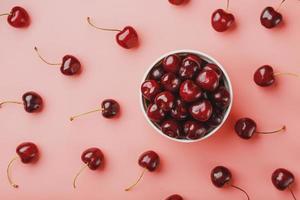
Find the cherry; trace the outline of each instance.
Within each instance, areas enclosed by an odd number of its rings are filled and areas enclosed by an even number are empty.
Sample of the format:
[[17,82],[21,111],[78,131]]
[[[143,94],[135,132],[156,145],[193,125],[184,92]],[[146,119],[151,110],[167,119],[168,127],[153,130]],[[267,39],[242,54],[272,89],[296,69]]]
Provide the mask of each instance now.
[[216,166],[211,172],[211,180],[214,186],[221,188],[227,185],[231,187],[239,190],[244,193],[247,197],[248,200],[250,200],[250,198],[246,191],[242,189],[241,188],[236,186],[231,183],[232,179],[232,175],[229,169],[223,166]]
[[23,94],[22,99],[23,102],[15,101],[3,101],[0,103],[0,107],[4,104],[9,104],[7,103],[16,104],[23,104],[24,106],[25,111],[29,113],[36,113],[40,112],[43,108],[43,101],[40,95],[35,92],[31,91],[29,92],[25,92],[27,93]]
[[196,121],[186,121],[184,125],[183,130],[187,138],[193,140],[201,138],[205,136],[207,132],[207,130],[204,125]]
[[111,31],[118,32],[116,36],[116,40],[118,44],[122,47],[126,49],[130,49],[138,46],[139,42],[138,37],[138,35],[136,31],[133,27],[129,26],[124,27],[122,30],[116,29],[110,29],[98,27],[91,23],[90,17],[87,17],[87,20],[90,25],[95,28],[104,31]]
[[163,133],[172,138],[178,138],[180,137],[181,129],[180,125],[176,121],[172,119],[167,119],[169,120],[164,121],[161,126],[161,129]]
[[173,195],[172,195],[166,198],[165,200],[183,200],[183,197],[179,196],[181,195],[175,194]]
[[38,57],[44,62],[49,65],[56,66],[60,66],[60,70],[62,74],[69,76],[75,75],[80,73],[81,71],[81,64],[77,58],[71,55],[65,55],[63,58],[61,63],[51,63],[44,59],[39,52],[38,48],[36,47],[34,47],[34,49],[37,53]]
[[169,90],[167,91],[175,92],[179,89],[181,82],[181,80],[173,73],[166,73],[161,79],[161,84],[163,85],[164,89]]
[[17,146],[16,150],[17,156],[14,157],[9,163],[7,169],[7,175],[10,185],[14,187],[14,188],[18,188],[19,186],[13,182],[10,176],[10,170],[14,161],[15,161],[18,159],[20,159],[22,163],[27,164],[36,162],[39,158],[39,152],[37,147],[34,143],[30,142],[24,142]]
[[216,127],[220,125],[222,123],[223,119],[223,114],[222,112],[217,110],[216,108],[208,121],[207,120],[207,125],[211,127]]
[[273,185],[279,190],[283,191],[287,189],[289,190],[292,195],[294,199],[295,200],[296,200],[296,198],[291,187],[293,184],[295,180],[295,179],[294,175],[289,171],[285,169],[281,168],[279,168],[274,171],[271,178],[272,180]]
[[265,132],[258,131],[256,130],[257,128],[255,121],[249,118],[242,118],[238,120],[235,125],[235,131],[238,135],[240,137],[243,139],[248,139],[252,138],[252,137],[255,133],[262,134],[269,134],[276,133],[282,131],[283,131],[287,128],[284,126],[278,130]]
[[30,18],[27,12],[24,8],[17,6],[11,9],[10,13],[8,13],[0,14],[0,16],[7,16],[7,22],[12,26],[16,28],[24,28],[29,26],[30,24]]
[[220,79],[222,75],[222,71],[220,69],[216,64],[209,63],[207,64],[203,67],[203,70],[211,70],[215,71],[218,75],[219,80]]
[[227,12],[227,11],[229,7],[229,0],[227,0],[227,7],[226,11],[222,9],[217,9],[217,10],[213,12],[211,19],[211,23],[213,28],[218,32],[223,32],[227,30],[231,27],[235,20],[234,15],[230,13]]
[[202,70],[199,74],[196,79],[196,84],[202,88],[203,89],[209,91],[214,91],[219,85],[219,77],[217,73],[213,70]]
[[160,91],[160,86],[158,82],[154,80],[147,80],[142,84],[141,89],[143,97],[149,100],[152,100]]
[[180,5],[184,4],[186,0],[169,0],[169,4],[170,3],[174,5]]
[[163,68],[166,72],[177,73],[179,69],[181,62],[181,60],[179,56],[175,54],[171,54],[173,55],[169,55],[164,58],[162,64]]
[[96,170],[102,166],[103,166],[104,160],[104,156],[102,152],[99,148],[93,147],[91,148],[89,148],[84,151],[81,156],[81,159],[85,164],[79,171],[76,175],[73,181],[73,187],[76,188],[76,183],[77,179],[84,169],[88,168],[87,167],[92,170]]
[[191,80],[187,80],[182,83],[181,84],[179,91],[179,94],[183,101],[189,102],[193,102],[201,98],[202,94],[202,90]]
[[200,65],[196,59],[195,56],[189,56],[183,60],[182,65],[179,70],[179,76],[183,79],[193,79],[196,75],[196,74],[200,69]]
[[83,113],[70,117],[70,121],[73,121],[74,119],[79,117],[85,115],[92,113],[101,111],[103,117],[106,118],[110,119],[118,116],[120,112],[120,106],[118,102],[112,99],[104,99],[101,104],[101,108],[100,108],[90,111]]
[[161,109],[155,104],[150,104],[147,109],[147,115],[151,120],[155,122],[159,122],[163,119],[164,119],[166,114],[165,113],[162,109]]
[[283,18],[282,15],[273,8],[271,7],[266,7],[262,12],[260,19],[262,25],[267,28],[270,29],[275,27],[282,22]]
[[229,106],[230,102],[230,95],[228,91],[225,87],[221,87],[219,88],[213,93],[212,97],[214,104],[221,108],[225,108]]
[[210,102],[211,101],[205,100],[201,100],[195,103],[190,106],[189,111],[193,118],[199,121],[204,122],[208,121],[211,116],[213,112],[213,108]]
[[174,107],[172,108],[170,113],[173,118],[179,120],[183,120],[187,118],[189,114],[188,111],[187,106],[182,100],[178,99],[176,99],[174,103]]
[[160,93],[155,97],[155,103],[158,107],[164,111],[169,111],[173,108],[175,99],[174,95],[170,92],[169,91],[165,91]]
[[143,170],[141,174],[135,183],[129,187],[125,189],[125,191],[129,191],[135,187],[140,181],[144,175],[147,169],[150,172],[154,172],[158,167],[160,163],[160,159],[158,154],[156,152],[152,151],[147,151],[140,155],[138,162],[139,166],[143,168]]
[[275,81],[275,77],[277,76],[284,75],[296,76],[294,77],[300,78],[300,76],[299,74],[291,73],[285,73],[287,72],[281,73],[274,73],[274,71],[272,67],[268,65],[263,65],[262,67],[258,68],[255,72],[253,77],[254,81],[258,86],[265,87],[272,85]]
[[153,79],[158,81],[161,80],[162,76],[164,75],[164,71],[162,67],[156,66],[158,67],[154,67],[150,72],[150,79]]
[[191,61],[196,63],[197,64],[199,69],[200,69],[202,64],[204,64],[205,61],[203,60],[198,56],[194,54],[188,54],[184,60],[184,61],[188,62],[186,61]]

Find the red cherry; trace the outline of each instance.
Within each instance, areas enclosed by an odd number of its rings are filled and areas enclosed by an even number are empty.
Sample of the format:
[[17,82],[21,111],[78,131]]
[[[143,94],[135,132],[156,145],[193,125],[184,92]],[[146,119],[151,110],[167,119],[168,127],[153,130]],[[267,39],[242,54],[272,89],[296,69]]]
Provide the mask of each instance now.
[[188,139],[195,140],[201,138],[205,136],[207,132],[207,130],[205,126],[199,122],[195,121],[186,121],[183,128],[185,134]]
[[213,108],[211,104],[208,100],[200,100],[200,101],[193,104],[189,109],[189,111],[193,118],[199,121],[204,122],[208,121],[211,116],[213,112]]
[[214,92],[212,97],[213,97],[214,104],[221,108],[225,108],[229,106],[230,102],[230,95],[228,91],[225,87],[221,87],[219,88]]
[[162,92],[157,95],[156,95],[155,99],[155,103],[158,107],[164,111],[169,111],[173,108],[175,99],[174,95],[170,92],[169,91],[166,91]]
[[147,115],[149,118],[151,120],[155,122],[159,122],[164,119],[166,114],[165,113],[162,109],[161,109],[155,104],[150,104],[147,109]]
[[146,98],[146,99],[151,101],[160,91],[160,86],[158,82],[154,80],[147,80],[142,84],[141,89],[141,91],[144,98]]
[[273,8],[271,7],[266,7],[262,12],[260,19],[262,25],[266,28],[270,29],[275,27],[279,25],[283,20],[283,19],[282,15]]
[[152,79],[159,81],[160,81],[163,75],[164,75],[164,71],[162,67],[158,66],[156,67],[155,67],[150,71],[149,78]]
[[168,55],[168,56],[164,58],[162,64],[163,68],[166,72],[177,73],[179,69],[181,62],[181,60],[179,56],[175,54],[171,54],[173,55]]
[[278,190],[283,191],[287,189],[289,190],[292,195],[294,199],[295,200],[296,200],[295,194],[294,193],[292,189],[292,187],[295,181],[295,178],[292,172],[288,171],[289,170],[282,168],[278,168],[280,169],[276,169],[272,174],[271,179],[273,184]]
[[178,99],[176,101],[175,99],[174,107],[172,108],[170,113],[173,118],[177,120],[183,120],[187,118],[189,114],[188,111],[187,106],[182,100]]
[[80,73],[81,71],[81,64],[79,60],[75,57],[71,55],[65,55],[63,58],[61,63],[51,63],[49,62],[41,56],[37,47],[34,47],[34,49],[37,53],[40,59],[44,62],[49,65],[56,66],[60,66],[60,70],[62,74],[69,76],[76,75]]
[[203,70],[211,70],[215,71],[218,75],[219,79],[220,79],[222,75],[222,71],[221,70],[216,64],[215,64],[210,63],[206,64],[206,66],[204,66]]
[[87,20],[90,25],[95,28],[98,29],[105,31],[113,31],[118,32],[116,36],[116,40],[119,45],[126,49],[130,49],[138,46],[139,42],[138,37],[138,35],[136,31],[133,27],[129,26],[124,27],[122,30],[116,29],[110,29],[98,27],[91,23],[90,19],[88,16]]
[[38,148],[34,143],[30,142],[24,142],[17,146],[16,151],[16,152],[18,156],[14,157],[9,163],[7,169],[7,175],[9,182],[13,187],[18,188],[18,185],[13,182],[10,176],[10,170],[14,161],[16,161],[19,157],[21,161],[21,162],[25,164],[32,163],[36,162],[39,158],[39,152]]
[[125,189],[125,191],[129,191],[135,187],[140,181],[144,175],[147,169],[150,172],[154,172],[158,167],[160,163],[160,159],[158,154],[156,152],[152,151],[147,151],[140,155],[140,156],[138,160],[138,164],[143,168],[143,170],[141,174],[135,183],[129,187]]
[[180,195],[176,194],[172,195],[166,198],[165,200],[183,200],[183,199]]
[[196,84],[202,88],[203,89],[209,91],[214,91],[219,85],[219,77],[217,73],[213,70],[202,70],[196,78]]
[[169,4],[170,3],[174,5],[180,5],[184,4],[186,0],[169,0]]
[[89,148],[84,151],[81,156],[81,159],[85,164],[76,175],[73,181],[73,187],[76,188],[76,183],[77,179],[79,176],[83,171],[83,170],[87,168],[87,167],[92,170],[96,170],[103,165],[104,161],[104,156],[102,152],[99,148],[91,147],[93,148]]
[[172,92],[176,92],[179,88],[181,83],[181,80],[173,73],[166,73],[161,79],[161,83],[164,88],[165,89]]
[[200,69],[201,68],[198,61],[196,61],[195,57],[188,56],[187,58],[183,60],[182,65],[179,70],[179,76],[183,79],[193,79],[196,75],[197,73]]
[[272,85],[275,82],[274,71],[272,67],[268,65],[261,66],[263,67],[258,68],[254,74],[254,80],[257,85],[264,87]]
[[11,13],[0,14],[0,16],[8,16],[7,18],[7,22],[12,26],[16,28],[24,28],[29,26],[30,24],[30,18],[27,12],[24,8],[17,6],[15,8],[14,6],[10,12]]
[[202,92],[200,88],[192,81],[190,80],[186,80],[181,84],[179,92],[180,96],[181,97],[183,101],[189,102],[193,102],[197,100],[202,97]]
[[235,20],[234,15],[231,15],[233,14],[227,12],[222,9],[217,9],[212,15],[211,19],[212,27],[218,32],[223,32],[227,30],[231,27]]
[[172,138],[179,138],[181,133],[181,129],[180,125],[176,121],[172,119],[169,119],[165,121],[161,124],[161,129],[164,134]]

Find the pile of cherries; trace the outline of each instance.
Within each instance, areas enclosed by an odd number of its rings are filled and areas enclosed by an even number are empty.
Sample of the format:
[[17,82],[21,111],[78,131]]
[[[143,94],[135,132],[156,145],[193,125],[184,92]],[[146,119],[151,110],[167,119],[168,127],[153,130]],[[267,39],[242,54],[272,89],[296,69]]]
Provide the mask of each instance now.
[[166,135],[172,138],[180,139],[195,140],[199,139],[205,136],[219,125],[223,121],[224,115],[230,103],[230,94],[228,90],[225,77],[221,69],[215,64],[209,62],[194,54],[188,53],[178,53],[166,56],[155,65],[149,73],[146,79],[141,86],[141,90],[143,97],[144,107],[150,120]]

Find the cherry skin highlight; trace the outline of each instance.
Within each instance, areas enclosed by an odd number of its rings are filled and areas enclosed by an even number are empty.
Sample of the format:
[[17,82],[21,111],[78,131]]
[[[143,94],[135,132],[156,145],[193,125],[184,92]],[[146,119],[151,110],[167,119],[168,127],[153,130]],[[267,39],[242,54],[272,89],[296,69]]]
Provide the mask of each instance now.
[[162,109],[161,109],[155,104],[150,104],[148,107],[147,111],[147,115],[151,120],[155,122],[159,122],[163,120],[164,119],[166,114],[165,113]]
[[109,119],[112,118],[116,117],[120,112],[120,106],[118,102],[112,99],[107,99],[102,101],[101,106],[102,116]]
[[75,57],[71,55],[67,55],[63,57],[63,59],[62,64],[60,68],[61,73],[65,75],[70,76],[78,74],[81,72],[81,64],[79,60]]
[[183,120],[187,118],[189,114],[188,111],[187,105],[180,99],[176,99],[174,103],[174,107],[172,108],[170,113],[173,118],[177,120]]
[[200,70],[200,66],[198,62],[196,61],[194,57],[192,59],[188,57],[187,58],[183,60],[182,65],[179,70],[179,77],[182,79],[193,79],[196,75],[199,70]]
[[30,24],[30,19],[29,15],[25,9],[21,7],[17,6],[15,7],[13,7],[9,14],[7,18],[7,22],[13,27],[18,28],[24,28],[29,26]]
[[295,178],[292,172],[288,171],[288,170],[283,168],[279,168],[274,171],[271,178],[273,184],[278,190],[283,191],[287,189],[289,190],[292,195],[294,199],[295,200],[296,200],[296,198],[294,194],[292,189],[291,188],[295,181]]
[[175,54],[171,54],[173,55],[170,55],[164,58],[162,64],[164,71],[173,73],[177,73],[179,69],[181,62],[181,61],[180,57]]
[[31,113],[36,113],[40,112],[43,108],[43,100],[41,96],[35,92],[31,91],[29,92],[25,92],[27,93],[23,94],[22,99],[24,104],[24,108],[26,112]]
[[204,90],[210,91],[214,91],[219,85],[219,77],[217,73],[213,70],[204,70],[200,72],[196,79],[196,84],[202,88]]
[[180,125],[174,120],[173,119],[169,119],[165,121],[161,124],[161,129],[164,134],[172,138],[178,138],[180,137],[181,129]]
[[274,71],[272,67],[268,65],[264,65],[256,70],[253,77],[254,81],[258,86],[265,87],[272,85],[275,82]]
[[195,140],[204,137],[206,135],[207,131],[206,127],[202,124],[196,121],[188,121],[184,123],[183,129],[184,133],[188,139]]
[[222,9],[218,9],[212,14],[211,21],[212,27],[218,32],[222,32],[226,31],[232,26],[235,21],[234,15],[231,14]]
[[165,91],[160,93],[155,97],[155,103],[158,107],[164,111],[169,111],[173,108],[175,99],[174,95],[170,92],[169,91]]
[[143,97],[147,99],[147,100],[151,100],[155,98],[154,97],[160,92],[160,86],[158,82],[154,80],[147,80],[142,84],[141,89],[141,90]]
[[195,103],[190,106],[189,111],[193,118],[201,122],[204,122],[208,121],[211,116],[213,112],[213,108],[210,102],[211,101],[205,100],[200,100],[200,101]]
[[214,92],[212,97],[213,97],[214,104],[221,108],[225,108],[229,106],[230,102],[230,95],[228,91],[225,87],[220,87]]
[[271,29],[278,26],[283,20],[283,19],[282,15],[278,12],[272,7],[266,7],[262,12],[260,19],[262,25],[266,28]]
[[161,83],[164,88],[165,89],[169,91],[174,92],[178,91],[179,87],[180,87],[181,81],[174,73],[166,73],[161,79]]
[[185,80],[181,85],[179,90],[179,94],[182,100],[186,102],[193,102],[201,98],[202,96],[202,91],[194,82],[190,80]]
[[154,67],[150,72],[149,78],[152,79],[159,81],[160,81],[163,75],[164,75],[164,71],[162,67],[156,66],[158,67]]

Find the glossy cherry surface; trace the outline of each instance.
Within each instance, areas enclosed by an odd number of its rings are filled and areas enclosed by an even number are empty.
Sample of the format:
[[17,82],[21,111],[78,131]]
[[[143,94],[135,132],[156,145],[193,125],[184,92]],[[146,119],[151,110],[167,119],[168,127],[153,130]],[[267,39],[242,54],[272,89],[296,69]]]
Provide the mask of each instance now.
[[213,70],[202,70],[199,74],[196,79],[196,84],[202,88],[204,90],[210,91],[214,91],[219,85],[219,77],[217,73]]
[[255,134],[257,126],[256,125],[255,121],[249,118],[242,118],[238,120],[235,125],[235,131],[239,137],[241,137],[243,139],[250,139]]
[[164,111],[169,111],[173,108],[175,99],[174,95],[170,92],[169,91],[165,91],[163,92],[162,92],[156,95],[155,99],[155,103],[158,107]]
[[27,12],[24,8],[17,6],[15,7],[13,7],[9,14],[7,18],[7,22],[12,26],[16,28],[24,28],[29,26],[30,24],[30,18]]
[[163,133],[170,137],[174,138],[178,138],[180,137],[181,129],[180,125],[176,121],[172,119],[167,119],[169,120],[165,120],[161,125],[161,129]]
[[172,92],[174,92],[178,91],[179,87],[180,87],[181,81],[174,73],[166,73],[161,79],[161,83],[164,89],[168,90]]
[[274,71],[272,67],[268,65],[265,65],[259,68],[255,71],[253,79],[256,84],[262,87],[266,87],[271,85],[275,82]]
[[294,183],[295,179],[294,175],[289,171],[288,170],[283,168],[279,168],[274,171],[272,175],[272,182],[275,187],[279,190],[283,191],[283,190],[287,189]]
[[262,12],[260,19],[262,25],[267,28],[269,29],[273,28],[277,26],[282,22],[283,18],[281,14],[272,7],[266,7]]
[[20,158],[22,162],[26,164],[29,163],[33,162],[38,160],[39,156],[39,152],[38,148],[34,143],[30,142],[24,142],[17,146],[16,151],[17,154]]
[[189,114],[188,111],[187,105],[180,99],[176,99],[174,105],[174,107],[172,108],[170,113],[173,118],[177,120],[183,120],[187,118]]
[[223,74],[219,67],[215,64],[211,63],[206,64],[203,68],[203,70],[211,70],[215,71],[218,75],[218,78],[221,78],[222,74]]
[[75,57],[71,55],[67,55],[63,57],[63,61],[61,66],[60,69],[61,73],[65,75],[69,76],[77,74],[81,72],[81,64],[79,60]]
[[151,172],[155,171],[158,167],[160,163],[160,159],[158,154],[156,152],[152,151],[145,151],[139,158],[138,163],[142,168],[146,168],[147,170]]
[[170,3],[174,5],[180,5],[184,4],[186,0],[168,0],[169,2]]
[[234,15],[225,11],[226,10],[221,9],[217,9],[212,15],[211,20],[212,27],[218,32],[223,32],[227,30],[231,27],[235,20]]
[[155,122],[159,122],[164,119],[166,114],[165,113],[162,109],[161,109],[155,104],[150,104],[148,107],[147,111],[147,115],[151,120]]
[[186,138],[194,140],[197,139],[201,138],[206,135],[207,131],[206,127],[202,124],[196,121],[186,121],[183,127],[183,131],[186,137]]
[[112,99],[105,99],[107,100],[103,100],[101,104],[101,109],[103,117],[107,118],[111,118],[115,117],[119,114],[120,110],[120,106],[118,102]]
[[190,106],[189,111],[193,118],[199,121],[204,122],[208,121],[211,116],[213,112],[213,108],[210,102],[211,101],[205,100],[201,100],[195,103]]
[[225,87],[220,87],[214,92],[212,97],[213,97],[214,104],[221,108],[225,108],[229,106],[230,102],[230,95],[228,91]]
[[139,42],[138,37],[138,35],[136,31],[133,27],[129,26],[126,26],[124,29],[119,32],[116,36],[116,40],[119,45],[127,49],[130,49],[138,46]]
[[229,169],[223,166],[216,166],[211,172],[211,180],[212,182],[215,186],[220,188],[223,187],[231,181],[232,177],[232,175]]
[[164,71],[162,67],[158,66],[156,67],[155,67],[151,70],[149,74],[149,78],[152,79],[159,81],[160,81],[163,75],[164,75]]
[[188,102],[193,102],[201,98],[202,94],[202,91],[199,86],[198,86],[191,80],[185,80],[181,85],[179,90],[179,94],[183,101]]
[[193,79],[196,75],[199,70],[200,70],[200,66],[198,62],[195,61],[195,59],[187,58],[183,60],[182,65],[180,68],[178,73],[179,73],[180,78],[185,79]]
[[35,113],[40,112],[43,108],[43,100],[41,96],[35,92],[31,91],[29,92],[25,92],[27,93],[23,94],[22,99],[24,104],[24,108],[26,112],[31,113]]
[[91,147],[93,148],[89,148],[84,151],[81,156],[81,160],[92,170],[96,170],[97,169],[102,165],[103,165],[104,161],[104,156],[102,152],[99,148]]
[[159,93],[161,89],[160,85],[157,81],[153,80],[146,80],[141,86],[141,90],[143,97],[147,99],[147,100],[151,100],[155,98],[155,96]]
[[164,58],[162,64],[164,71],[173,73],[177,73],[179,69],[181,63],[181,59],[178,55],[174,54],[170,55]]
[[175,194],[173,195],[172,195],[166,198],[165,200],[183,200],[183,197],[179,196],[181,195]]

